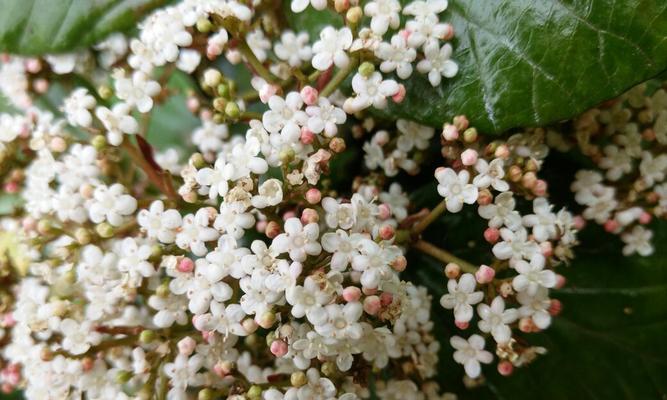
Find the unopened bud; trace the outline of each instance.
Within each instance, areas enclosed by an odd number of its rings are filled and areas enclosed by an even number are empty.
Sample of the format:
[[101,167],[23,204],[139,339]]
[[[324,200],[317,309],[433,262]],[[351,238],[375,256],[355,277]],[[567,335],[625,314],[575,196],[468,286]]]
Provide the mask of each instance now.
[[346,19],[348,23],[352,24],[356,24],[360,21],[363,16],[363,12],[361,8],[362,7],[356,6],[349,9],[346,14]]
[[363,62],[359,67],[358,72],[359,70],[359,74],[365,78],[367,78],[371,76],[375,71],[375,67],[372,63],[368,62]]
[[114,230],[112,226],[108,223],[106,222],[102,222],[95,227],[95,229],[98,235],[103,238],[109,238],[113,236],[114,234]]
[[152,330],[144,330],[140,333],[139,338],[140,342],[144,344],[148,344],[151,343],[156,340],[158,336],[156,332]]
[[459,265],[455,263],[454,263],[449,262],[445,267],[444,272],[446,277],[450,279],[455,279],[460,275],[461,269]]

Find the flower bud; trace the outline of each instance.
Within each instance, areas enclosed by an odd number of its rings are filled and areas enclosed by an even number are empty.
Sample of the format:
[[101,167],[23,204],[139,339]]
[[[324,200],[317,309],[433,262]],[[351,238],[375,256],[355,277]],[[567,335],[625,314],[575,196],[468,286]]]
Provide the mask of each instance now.
[[273,221],[269,221],[266,227],[265,234],[269,239],[272,239],[279,235],[281,231],[281,227],[280,226],[277,222]]
[[500,285],[499,289],[500,295],[505,298],[513,294],[513,290],[512,286],[510,282],[504,282]]
[[534,332],[537,327],[534,324],[533,320],[529,317],[525,317],[520,319],[518,326],[520,331],[527,333]]
[[551,299],[550,304],[550,306],[548,310],[549,314],[553,316],[557,316],[562,310],[562,303],[557,299]]
[[475,278],[479,284],[486,284],[492,282],[495,276],[495,270],[487,265],[481,265],[475,273]]
[[455,321],[455,326],[461,330],[466,330],[469,326],[469,322],[463,321]]
[[319,92],[314,88],[310,86],[306,86],[301,89],[300,94],[301,97],[305,104],[310,106],[316,104],[318,100],[319,94]]
[[387,224],[380,227],[379,233],[380,237],[384,240],[390,240],[394,237],[395,233],[395,230],[393,226]]
[[532,190],[532,189],[537,181],[537,180],[536,176],[534,172],[526,172],[522,177],[521,182],[523,186],[527,188]]
[[404,255],[403,257],[402,254],[392,261],[391,265],[394,270],[398,272],[401,272],[405,270],[407,266],[407,260]]
[[472,127],[465,130],[463,136],[463,140],[467,143],[472,143],[476,141],[478,137],[478,135],[477,130],[473,127]]
[[348,23],[352,24],[356,24],[360,21],[363,16],[363,12],[361,8],[362,7],[356,6],[349,9],[346,14],[346,19]]
[[548,185],[547,185],[546,181],[542,180],[543,179],[539,179],[537,180],[536,180],[535,184],[532,189],[533,194],[540,197],[544,197],[546,194]]
[[649,213],[645,211],[643,211],[640,215],[638,220],[640,224],[648,224],[650,223],[652,219],[652,215]]
[[330,361],[327,361],[322,364],[321,369],[322,374],[328,377],[332,377],[336,375],[338,371],[337,367],[336,367],[335,363],[334,363]]
[[120,370],[116,375],[116,383],[121,384],[127,383],[133,376],[133,372],[125,370]]
[[497,147],[494,153],[495,157],[502,158],[500,159],[505,159],[509,158],[510,153],[509,149],[506,144],[505,146],[504,144]]
[[446,123],[443,127],[442,136],[446,141],[453,141],[459,138],[459,132],[454,125]]
[[354,286],[349,286],[344,289],[342,294],[343,298],[346,302],[354,302],[358,301],[361,297],[361,291],[358,287]]
[[107,145],[107,141],[105,136],[103,135],[97,135],[92,139],[91,144],[97,151],[101,150]]
[[211,31],[214,27],[214,26],[208,18],[204,18],[202,17],[196,21],[196,28],[199,32],[203,33],[207,33]]
[[499,374],[503,376],[508,376],[512,374],[514,367],[512,363],[506,360],[502,360],[504,361],[499,362],[497,368]]
[[340,153],[344,151],[346,149],[346,145],[344,140],[345,139],[337,137],[333,137],[329,143],[329,147],[332,151],[336,153]]
[[496,228],[488,227],[484,232],[484,237],[487,242],[491,244],[495,244],[499,239],[500,235],[498,229]]
[[183,257],[179,262],[177,268],[178,271],[184,273],[188,273],[193,271],[194,269],[194,263],[190,258],[186,257]]
[[112,226],[108,223],[106,222],[102,222],[95,227],[95,229],[98,235],[103,238],[111,238],[114,234],[114,230]]
[[265,329],[268,329],[272,327],[276,321],[276,314],[270,311],[266,311],[260,316],[259,321],[257,321],[259,325],[260,326]]
[[512,182],[518,182],[522,179],[523,173],[520,167],[516,165],[513,165],[509,168],[508,173],[508,179]]
[[350,6],[350,0],[335,0],[334,3],[334,7],[337,13],[342,13],[348,10]]
[[240,108],[236,102],[228,102],[225,107],[224,111],[227,116],[234,119],[238,118],[241,114]]
[[221,72],[215,69],[211,68],[208,68],[204,73],[204,82],[207,86],[212,88],[216,88],[218,84],[220,84],[222,80],[222,76]]
[[381,307],[381,302],[379,297],[374,295],[373,296],[369,296],[365,298],[363,304],[363,308],[366,313],[370,315],[375,315],[380,311]]
[[391,293],[387,292],[383,292],[380,296],[380,302],[383,307],[385,307],[393,303],[393,296]]
[[447,278],[451,279],[455,279],[460,275],[461,269],[459,265],[455,263],[454,263],[449,262],[445,267],[444,272]]
[[177,343],[177,347],[179,351],[180,354],[183,355],[188,356],[192,354],[196,346],[196,341],[190,337],[186,336]]
[[275,340],[271,343],[270,348],[270,350],[273,355],[277,357],[283,357],[288,351],[288,347],[287,343],[282,340]]
[[479,191],[477,202],[480,205],[486,205],[490,204],[493,200],[493,196],[491,192],[487,189],[482,189],[484,190]]
[[371,63],[366,61],[361,64],[358,69],[360,75],[366,78],[370,77],[375,71],[375,66]]
[[305,385],[308,381],[307,377],[303,371],[297,371],[292,373],[290,377],[290,381],[291,385],[297,388],[298,388]]
[[157,339],[158,336],[155,331],[151,330],[144,330],[139,334],[139,339],[142,344],[148,344],[152,342]]
[[399,83],[398,87],[398,91],[394,94],[391,97],[392,101],[397,104],[402,102],[405,98],[406,94],[406,89],[404,85]]
[[470,166],[474,165],[477,161],[478,157],[478,152],[473,149],[468,149],[461,153],[461,160],[464,166]]
[[456,128],[457,130],[461,131],[465,131],[469,126],[469,122],[466,116],[464,115],[458,115],[453,118],[453,124]]

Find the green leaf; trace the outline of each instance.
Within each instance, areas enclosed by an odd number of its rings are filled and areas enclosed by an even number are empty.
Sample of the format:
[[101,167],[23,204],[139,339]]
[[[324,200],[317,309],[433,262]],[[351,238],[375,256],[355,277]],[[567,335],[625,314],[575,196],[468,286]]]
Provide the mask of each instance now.
[[59,53],[94,44],[113,32],[126,30],[135,26],[142,16],[154,9],[167,3],[169,0],[56,0],[2,0],[0,7],[0,51],[18,54],[27,54],[34,55],[48,53]]
[[[417,72],[406,82],[407,96],[403,103],[391,106],[382,113],[387,116],[409,118],[437,127],[457,114],[465,114],[477,128],[484,132],[502,132],[514,127],[541,125],[571,117],[602,101],[615,97],[634,85],[667,70],[667,3],[660,0],[628,0],[624,1],[602,0],[577,1],[537,0],[450,0],[448,9],[442,14],[442,19],[453,24],[455,31],[453,59],[459,64],[459,74],[451,79],[444,79],[439,87],[433,88],[425,77]],[[294,29],[308,29],[313,40],[324,25],[331,24],[342,25],[342,17],[326,12],[317,12],[310,7],[303,13],[294,15],[286,8],[288,21]]]

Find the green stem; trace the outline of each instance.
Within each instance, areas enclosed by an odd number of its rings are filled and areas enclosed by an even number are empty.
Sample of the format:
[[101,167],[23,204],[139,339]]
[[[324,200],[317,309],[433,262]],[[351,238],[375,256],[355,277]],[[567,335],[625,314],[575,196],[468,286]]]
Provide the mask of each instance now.
[[238,48],[243,55],[257,73],[257,74],[270,83],[276,83],[280,81],[280,80],[272,74],[269,70],[265,68],[263,64],[259,61],[254,53],[245,40],[238,40]]
[[455,263],[465,272],[472,273],[474,274],[478,268],[472,264],[455,256],[451,253],[423,240],[419,240],[412,244],[412,248],[416,249],[445,263]]
[[319,95],[324,97],[328,96],[335,91],[338,86],[355,70],[359,62],[357,58],[352,58],[349,63],[347,67],[342,69],[337,72],[324,88]]
[[433,210],[431,210],[429,214],[418,222],[412,229],[412,235],[417,237],[446,210],[446,201],[442,200]]

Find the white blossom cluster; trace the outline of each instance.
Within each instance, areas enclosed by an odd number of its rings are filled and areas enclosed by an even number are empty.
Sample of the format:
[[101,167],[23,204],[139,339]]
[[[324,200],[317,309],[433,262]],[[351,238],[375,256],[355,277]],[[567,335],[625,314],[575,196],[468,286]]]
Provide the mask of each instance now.
[[[29,399],[144,399],[323,400],[388,399],[447,400],[455,398],[436,377],[441,343],[448,345],[470,381],[482,377],[482,365],[498,360],[498,371],[505,376],[545,351],[514,339],[516,330],[526,333],[547,329],[561,305],[548,291],[565,283],[553,268],[571,259],[581,219],[548,203],[546,182],[537,176],[548,150],[541,136],[520,135],[487,143],[460,115],[437,136],[435,128],[405,119],[390,121],[368,116],[367,108],[381,109],[404,100],[406,88],[396,80],[411,78],[414,68],[436,86],[459,71],[451,56],[452,25],[441,21],[448,5],[445,0],[417,0],[402,6],[398,0],[349,1],[293,0],[291,10],[336,13],[345,25],[324,27],[316,38],[284,28],[268,1],[184,0],[151,13],[140,25],[136,38],[115,34],[89,49],[39,58],[3,56],[0,66],[0,90],[17,111],[0,114],[0,175],[5,191],[21,200],[0,222],[0,269],[9,275],[7,305],[2,297],[0,383],[6,392],[20,387]],[[421,233],[436,219],[464,211],[470,205],[488,226],[482,233],[490,248],[488,265],[471,265],[424,241]],[[456,327],[474,333],[436,338],[429,290],[406,280],[409,253],[420,251],[446,264],[440,305],[453,311]],[[156,151],[147,131],[158,107],[181,94],[198,127],[183,134],[182,146]],[[426,172],[443,200],[431,210],[417,211],[400,181],[403,174],[419,175],[438,139],[445,166]],[[357,143],[366,169],[343,177],[344,187],[333,186],[331,168]],[[659,193],[661,155],[639,165],[647,190]],[[620,162],[601,160],[611,178],[630,173]],[[173,76],[194,82],[187,90],[169,85]],[[610,158],[631,145],[627,139],[605,153]],[[244,83],[228,72],[238,67],[252,77]],[[68,94],[53,105],[54,82]],[[582,181],[598,172],[583,172],[574,185],[596,188]],[[639,149],[638,160],[653,152]]]
[[624,244],[623,254],[647,256],[654,252],[652,241],[653,233],[648,224],[655,218],[664,218],[667,214],[667,156],[664,152],[664,147],[667,143],[667,92],[660,82],[652,81],[634,88],[606,106],[590,110],[574,122],[575,143],[569,143],[568,139],[553,133],[552,140],[565,149],[576,146],[595,163],[595,168],[578,170],[571,186],[576,201],[584,208],[580,215],[603,226],[606,231],[620,236]]

